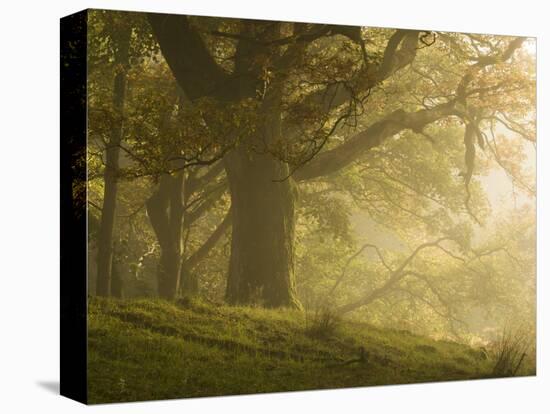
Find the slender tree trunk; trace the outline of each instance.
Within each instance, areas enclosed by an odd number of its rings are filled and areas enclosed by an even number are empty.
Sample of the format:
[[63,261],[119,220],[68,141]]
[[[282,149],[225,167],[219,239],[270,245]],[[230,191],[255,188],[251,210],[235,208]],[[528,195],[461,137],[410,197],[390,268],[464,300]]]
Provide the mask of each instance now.
[[288,166],[268,155],[250,155],[245,149],[239,148],[227,156],[226,168],[230,186],[232,205],[232,232],[231,253],[226,295],[228,302],[235,304],[259,303],[265,307],[300,306],[295,294],[294,261],[295,213],[295,187],[291,178],[281,181],[274,181],[288,176]]
[[158,292],[161,297],[167,299],[174,299],[177,293],[180,278],[181,264],[181,237],[183,217],[182,191],[183,183],[183,172],[174,177],[167,173],[161,177],[158,190],[151,196],[147,202],[147,213],[160,245],[161,253],[158,270]]
[[[185,240],[183,247],[180,275],[180,281],[179,285],[182,296],[194,296],[198,294],[199,287],[198,286],[198,278],[195,273],[192,272],[192,267],[187,262],[184,256],[185,256],[187,248],[187,244]],[[189,171],[186,177],[184,174],[185,185],[184,186],[183,199],[184,209],[186,212],[189,201],[197,183],[196,177],[193,171]],[[191,222],[189,215],[184,212],[183,227],[182,232],[188,236],[190,230]]]
[[98,240],[97,267],[97,281],[96,292],[98,296],[109,296],[111,292],[111,281],[113,246],[113,231],[115,223],[117,190],[117,179],[119,168],[119,154],[123,131],[123,124],[122,117],[126,88],[126,72],[128,64],[128,52],[130,31],[123,38],[115,55],[116,76],[114,80],[113,105],[116,116],[110,140],[105,149],[106,157],[104,176],[104,196]]

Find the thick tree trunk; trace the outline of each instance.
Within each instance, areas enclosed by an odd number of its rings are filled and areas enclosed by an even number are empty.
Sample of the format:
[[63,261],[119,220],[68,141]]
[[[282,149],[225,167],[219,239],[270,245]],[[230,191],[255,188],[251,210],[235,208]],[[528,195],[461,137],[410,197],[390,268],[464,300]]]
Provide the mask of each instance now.
[[288,176],[288,166],[268,155],[252,155],[242,148],[238,148],[226,157],[226,169],[230,186],[232,205],[232,239],[230,263],[226,295],[228,302],[235,304],[245,304],[258,303],[267,307],[293,306],[300,307],[295,291],[294,263],[295,213],[295,188],[292,179],[277,181]]
[[181,235],[183,215],[182,193],[183,179],[183,172],[174,177],[169,174],[165,174],[161,177],[158,190],[151,196],[147,202],[147,213],[160,245],[161,253],[158,270],[158,292],[161,297],[167,299],[173,299],[177,295],[180,276],[181,264]]
[[106,155],[104,178],[104,196],[98,240],[97,267],[97,277],[96,292],[98,296],[109,296],[111,292],[111,277],[113,252],[112,239],[116,213],[117,179],[119,168],[119,160],[120,144],[122,139],[123,127],[122,115],[126,88],[126,71],[128,63],[128,52],[130,31],[128,31],[127,37],[123,39],[115,56],[115,61],[117,65],[117,73],[114,80],[113,105],[116,117],[110,140],[105,149]]
[[254,150],[276,142],[281,132],[281,97],[284,85],[282,81],[272,82],[268,89],[263,76],[263,66],[257,62],[267,53],[262,41],[278,40],[280,34],[280,24],[256,25],[251,22],[244,22],[241,34],[244,38],[257,38],[259,42],[239,41],[235,54],[235,72],[228,77],[220,68],[210,54],[201,37],[185,17],[150,14],[149,19],[164,56],[179,84],[191,100],[207,96],[223,101],[237,102],[243,99],[258,99],[258,92],[262,90],[260,118],[255,137],[244,137],[241,146],[226,156],[225,165],[231,192],[232,212],[232,246],[226,296],[230,303],[251,303],[258,302],[267,307],[290,306],[300,306],[295,293],[294,266],[295,208],[295,189],[292,179],[288,178],[289,167],[268,154],[261,155],[254,154]]
[[162,249],[161,254],[158,272],[158,292],[160,297],[170,300],[175,298],[178,288],[181,257],[179,251],[175,248],[171,248],[167,249]]

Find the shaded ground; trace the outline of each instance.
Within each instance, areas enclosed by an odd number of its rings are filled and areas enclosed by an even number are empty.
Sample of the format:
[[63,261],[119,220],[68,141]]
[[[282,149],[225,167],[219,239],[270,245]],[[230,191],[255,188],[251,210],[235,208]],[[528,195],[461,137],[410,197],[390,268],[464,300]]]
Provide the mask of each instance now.
[[[197,301],[173,303],[156,300],[121,300],[89,298],[89,403],[97,403],[299,390],[303,390],[480,378],[489,376],[492,365],[483,352],[457,343],[432,340],[403,331],[381,330],[365,324],[341,323],[335,333],[324,338],[312,336],[302,314],[296,311],[288,311],[208,305]],[[364,347],[366,359],[361,360],[360,347]]]

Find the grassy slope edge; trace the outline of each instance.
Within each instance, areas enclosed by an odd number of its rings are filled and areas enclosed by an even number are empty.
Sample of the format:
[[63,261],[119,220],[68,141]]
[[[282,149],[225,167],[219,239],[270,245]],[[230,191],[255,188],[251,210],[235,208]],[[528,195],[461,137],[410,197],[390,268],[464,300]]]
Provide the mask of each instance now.
[[[90,403],[98,403],[302,390],[482,378],[490,376],[491,364],[483,352],[458,343],[433,340],[404,331],[384,330],[363,324],[341,322],[337,334],[321,340],[308,335],[304,315],[296,311],[220,306],[194,301],[181,301],[175,304],[159,300],[121,300],[90,298],[88,330],[89,348],[88,362]],[[349,362],[358,359],[361,345],[369,353],[366,361]]]

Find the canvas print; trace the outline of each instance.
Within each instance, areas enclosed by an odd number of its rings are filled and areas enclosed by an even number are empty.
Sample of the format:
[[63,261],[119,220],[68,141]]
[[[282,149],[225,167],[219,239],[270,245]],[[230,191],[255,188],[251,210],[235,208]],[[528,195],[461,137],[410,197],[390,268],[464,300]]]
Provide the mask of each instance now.
[[[62,53],[66,76],[84,69],[79,112],[67,104],[62,122],[74,124],[78,112],[85,141],[70,154],[81,175],[74,173],[69,195],[74,205],[84,205],[86,266],[70,277],[85,281],[85,400],[90,403],[104,403],[536,375],[536,40],[526,37],[308,23],[98,10],[87,10],[63,29],[66,37],[81,32],[81,42],[70,41]],[[81,68],[71,54],[80,54]]]

